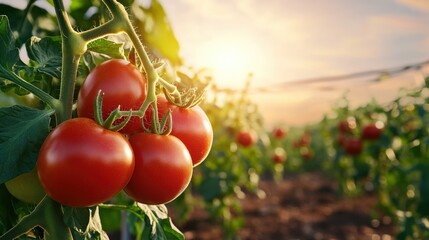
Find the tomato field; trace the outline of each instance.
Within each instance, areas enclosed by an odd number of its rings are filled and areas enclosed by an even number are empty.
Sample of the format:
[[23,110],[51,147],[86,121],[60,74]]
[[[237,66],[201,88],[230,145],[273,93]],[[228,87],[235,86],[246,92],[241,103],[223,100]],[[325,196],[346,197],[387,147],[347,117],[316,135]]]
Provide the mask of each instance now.
[[423,85],[400,92],[396,98],[386,104],[374,100],[353,108],[345,95],[319,122],[299,126],[267,125],[259,106],[252,96],[251,73],[245,86],[237,90],[219,88],[208,71],[185,66],[179,52],[179,45],[161,3],[153,0],[148,5],[138,1],[96,0],[92,1],[72,0],[67,8],[62,0],[44,1],[48,7],[36,4],[36,0],[29,0],[24,9],[5,3],[0,3],[0,48],[4,56],[0,63],[0,239],[345,239],[429,239],[429,127],[429,77],[421,76]]

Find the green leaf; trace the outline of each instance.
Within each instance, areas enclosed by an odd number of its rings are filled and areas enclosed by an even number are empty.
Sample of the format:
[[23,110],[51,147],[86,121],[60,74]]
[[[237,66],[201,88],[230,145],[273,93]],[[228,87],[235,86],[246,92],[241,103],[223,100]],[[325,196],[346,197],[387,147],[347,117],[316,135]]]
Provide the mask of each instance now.
[[6,80],[16,79],[17,77],[13,70],[16,63],[21,63],[19,56],[18,48],[15,47],[15,41],[16,41],[10,28],[8,18],[5,16],[0,16],[0,48],[2,52],[5,56],[0,58],[0,89],[5,92],[9,91],[12,87],[13,88],[17,86],[15,84],[11,84]]
[[26,48],[27,52],[29,58],[38,64],[34,67],[36,71],[41,72],[56,78],[60,79],[61,74],[62,56],[62,42],[60,36],[56,36],[54,37],[46,37],[42,39],[36,37],[32,37],[26,44]]
[[40,110],[18,105],[6,108],[0,108],[0,184],[30,170],[35,166],[40,148],[49,131],[50,116],[54,113],[54,110]]
[[88,44],[87,49],[89,51],[107,55],[113,58],[123,59],[124,57],[123,43],[116,43],[103,38],[101,38]]
[[103,239],[108,239],[107,234],[103,231],[100,219],[99,212],[99,207],[83,208],[76,208],[68,207],[64,206],[64,221],[72,230],[73,239],[76,240],[82,239],[83,240],[98,239],[96,240]]
[[132,8],[132,14],[133,14],[137,29],[141,35],[144,42],[154,49],[160,55],[166,58],[174,65],[180,65],[182,61],[179,54],[180,46],[178,41],[176,38],[165,12],[161,4],[158,0],[152,0],[148,9],[138,5],[138,0]]
[[8,76],[8,74],[4,72],[11,69],[12,71],[12,67],[19,59],[18,49],[15,46],[15,40],[13,36],[13,34],[10,28],[9,22],[7,17],[3,15],[4,16],[0,16],[0,48],[4,56],[0,58],[0,78],[3,77]]
[[184,236],[174,225],[171,220],[168,216],[168,211],[165,205],[148,205],[137,203],[131,206],[129,210],[142,220],[142,225],[139,229],[143,232],[137,232],[137,239],[146,240],[163,240],[167,239],[172,240],[184,240]]
[[[3,51],[9,52],[11,50],[16,49],[15,46],[15,40],[9,24],[8,17],[3,15],[1,16],[0,17],[0,48]],[[0,62],[2,63],[8,60],[4,58],[0,58]]]

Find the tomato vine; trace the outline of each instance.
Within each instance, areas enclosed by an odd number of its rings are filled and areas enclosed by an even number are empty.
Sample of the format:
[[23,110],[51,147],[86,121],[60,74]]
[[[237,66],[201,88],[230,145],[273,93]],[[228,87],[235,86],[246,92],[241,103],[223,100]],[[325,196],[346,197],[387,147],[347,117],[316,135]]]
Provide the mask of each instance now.
[[[3,186],[4,183],[33,169],[40,154],[42,143],[52,135],[56,135],[63,123],[69,123],[71,119],[76,117],[75,107],[77,98],[77,92],[82,86],[82,80],[97,64],[111,58],[127,58],[130,49],[134,49],[138,57],[138,70],[147,77],[147,95],[138,109],[123,109],[119,106],[115,109],[106,110],[110,115],[104,120],[102,92],[94,99],[96,120],[102,125],[117,132],[127,124],[131,117],[142,119],[150,106],[153,113],[153,133],[170,133],[172,126],[171,113],[167,112],[165,117],[159,121],[157,106],[157,94],[161,91],[175,104],[184,107],[198,104],[204,91],[192,85],[178,87],[174,80],[165,80],[158,72],[167,65],[153,63],[134,26],[130,19],[131,13],[125,9],[133,4],[134,8],[146,11],[154,11],[162,8],[156,0],[152,1],[152,6],[147,9],[132,1],[122,3],[115,0],[104,0],[98,3],[100,9],[107,9],[109,12],[98,11],[99,25],[78,32],[79,24],[72,26],[70,14],[78,24],[81,20],[74,15],[93,6],[87,1],[73,0],[67,12],[63,0],[52,0],[55,11],[56,26],[54,31],[42,30],[36,20],[46,17],[50,23],[55,24],[50,13],[39,7],[34,5],[35,1],[31,0],[23,11],[5,4],[0,13],[0,47],[8,57],[0,59],[0,82],[1,96],[8,94],[12,96],[32,94],[43,103],[36,108],[29,105],[0,106],[1,125],[0,130],[0,153],[8,158],[0,164],[0,181],[1,205],[7,206],[12,201],[27,207],[25,213],[18,214],[14,208],[7,209],[7,215],[1,215],[0,239],[10,239],[29,233],[47,239],[106,239],[107,237],[101,226],[98,205],[89,207],[77,208],[63,205],[51,198],[52,193],[48,193],[37,205],[24,203],[12,197]],[[145,227],[135,229],[134,234],[148,238],[167,237],[175,239],[183,239],[183,235],[174,226],[169,219],[165,208],[155,208],[136,203],[129,198],[114,198],[111,205],[105,205],[105,209],[125,210],[132,213],[145,222]],[[29,59],[24,63],[19,54],[19,48],[23,47],[23,41]],[[27,26],[44,32],[41,38],[32,35],[35,31],[27,31]],[[124,116],[125,120],[118,125],[112,123]],[[111,41],[119,36],[126,37],[124,41]],[[187,151],[186,146],[181,143],[180,147]],[[20,19],[13,22],[9,20],[16,17]],[[172,62],[177,62],[177,57],[172,57]],[[188,164],[190,169],[192,175],[192,164]],[[133,16],[138,24],[138,16]],[[45,174],[39,170],[39,176]],[[189,180],[182,187],[187,187]],[[89,174],[95,169],[89,169]],[[41,184],[46,188],[46,182]],[[149,215],[150,221],[146,219]]]

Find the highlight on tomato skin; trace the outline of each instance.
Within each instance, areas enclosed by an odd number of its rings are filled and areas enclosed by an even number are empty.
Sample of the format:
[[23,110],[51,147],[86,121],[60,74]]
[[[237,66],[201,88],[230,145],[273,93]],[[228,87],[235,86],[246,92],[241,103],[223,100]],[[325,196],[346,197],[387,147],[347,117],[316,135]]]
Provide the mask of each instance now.
[[87,207],[96,205],[112,198],[124,188],[133,174],[135,162],[131,147],[124,135],[118,132],[114,132],[103,128],[97,124],[94,120],[87,118],[75,118],[66,121],[57,126],[48,136],[45,140],[42,146],[38,157],[37,164],[38,175],[41,183],[45,191],[51,198],[60,203],[67,206],[78,207]]
[[[77,112],[79,117],[85,117],[94,119],[94,101],[100,89],[103,93],[102,112],[105,120],[113,110],[120,106],[121,110],[139,110],[147,96],[147,78],[136,67],[127,61],[120,59],[110,59],[96,66],[89,74],[80,88],[77,103]],[[127,125],[119,132],[126,134],[131,134],[137,131],[141,128],[140,118],[136,116],[131,118]],[[124,117],[115,121],[115,125],[121,122],[126,118]]]
[[172,135],[160,135],[142,132],[131,136],[129,140],[132,147],[135,158],[135,170],[128,184],[124,189],[125,193],[137,202],[153,205],[164,204],[172,201],[180,195],[187,187],[191,180],[193,172],[193,166],[191,157],[185,145],[176,137]]

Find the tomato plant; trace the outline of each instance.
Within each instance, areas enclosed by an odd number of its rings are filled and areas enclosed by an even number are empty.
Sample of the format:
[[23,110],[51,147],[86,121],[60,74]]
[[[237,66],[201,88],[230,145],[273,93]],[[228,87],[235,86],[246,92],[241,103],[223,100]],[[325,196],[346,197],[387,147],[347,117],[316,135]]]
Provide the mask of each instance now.
[[[141,127],[140,121],[149,105],[155,105],[157,91],[161,88],[178,100],[193,99],[193,92],[205,92],[198,86],[190,85],[187,93],[179,89],[174,74],[161,76],[161,72],[173,72],[173,68],[180,64],[177,41],[172,31],[161,4],[154,0],[144,6],[140,1],[124,1],[106,0],[91,2],[80,0],[73,0],[66,6],[62,0],[53,0],[49,4],[41,6],[30,0],[22,10],[7,3],[0,3],[0,48],[5,57],[0,59],[0,155],[4,157],[0,163],[0,169],[8,169],[0,172],[0,206],[0,240],[33,237],[40,239],[109,239],[102,225],[113,226],[125,221],[130,223],[120,229],[125,233],[131,232],[137,239],[184,239],[183,235],[170,221],[166,207],[162,205],[152,206],[138,203],[120,193],[133,174],[134,155],[126,137]],[[36,165],[41,184],[47,195],[28,203],[17,195],[17,185],[23,174],[30,172]],[[124,211],[128,215],[112,214],[114,219],[99,219],[101,209],[120,213]],[[148,21],[157,26],[156,32],[146,26]],[[11,205],[24,207],[24,211]],[[128,57],[135,65],[128,63]],[[103,95],[97,95],[100,89]]]
[[177,138],[171,135],[161,135],[145,133],[139,133],[134,135],[129,139],[133,150],[136,162],[135,170],[129,182],[124,190],[130,196],[137,201],[142,203],[155,205],[168,203],[173,200],[186,189],[191,179],[193,170],[192,159],[185,145]]
[[85,118],[76,118],[67,121],[61,124],[54,129],[46,139],[40,151],[37,163],[38,173],[43,187],[48,195],[62,204],[75,207],[85,207],[95,205],[110,199],[122,190],[131,178],[134,170],[134,157],[130,145],[123,135],[119,133],[107,130],[98,125],[92,120]]
[[[103,113],[103,118],[107,118],[112,111],[119,107],[123,110],[139,110],[146,98],[147,92],[147,81],[144,75],[132,64],[124,60],[117,59],[113,59],[104,62],[98,65],[92,70],[83,83],[80,89],[77,104],[77,112],[79,117],[86,117],[94,119],[94,102],[99,90],[101,90],[103,95],[102,109]],[[121,129],[121,132],[128,134],[138,131],[141,127],[140,118],[134,115],[129,121],[124,128]]]

